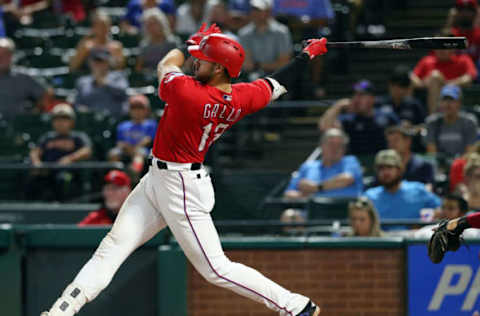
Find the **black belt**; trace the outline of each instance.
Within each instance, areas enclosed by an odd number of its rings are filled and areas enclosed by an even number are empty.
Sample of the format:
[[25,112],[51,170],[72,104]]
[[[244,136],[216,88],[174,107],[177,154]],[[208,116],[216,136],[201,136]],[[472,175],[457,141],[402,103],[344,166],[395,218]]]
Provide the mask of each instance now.
[[[161,169],[167,169],[168,171],[168,164],[162,161],[158,160],[156,162],[158,168]],[[202,164],[200,163],[192,163],[190,167],[190,170],[200,170],[202,166]],[[153,160],[152,158],[148,158],[148,165],[151,166],[153,165]]]

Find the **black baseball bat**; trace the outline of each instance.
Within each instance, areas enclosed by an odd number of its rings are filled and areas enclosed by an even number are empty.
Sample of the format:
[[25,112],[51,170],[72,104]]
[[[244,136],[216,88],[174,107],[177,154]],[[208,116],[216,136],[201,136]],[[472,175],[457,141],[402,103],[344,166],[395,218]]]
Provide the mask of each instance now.
[[327,47],[329,48],[372,48],[391,49],[400,50],[423,49],[465,49],[467,46],[467,39],[464,37],[426,37],[422,38],[400,39],[387,40],[367,41],[339,42],[327,42]]

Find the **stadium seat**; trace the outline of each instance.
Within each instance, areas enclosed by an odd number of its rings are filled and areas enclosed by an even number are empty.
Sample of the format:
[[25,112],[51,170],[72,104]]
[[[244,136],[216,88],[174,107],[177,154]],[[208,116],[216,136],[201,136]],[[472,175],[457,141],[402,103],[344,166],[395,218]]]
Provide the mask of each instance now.
[[27,55],[17,61],[17,65],[18,65],[30,68],[52,68],[66,66],[61,56],[53,55],[48,52],[42,50],[38,50],[38,53],[31,55]]
[[49,114],[18,114],[13,120],[13,130],[16,135],[26,133],[30,136],[30,141],[36,142],[41,135],[51,129],[50,118]]
[[352,198],[315,198],[309,201],[307,208],[309,212],[309,219],[344,219],[348,218],[348,203],[356,199]]

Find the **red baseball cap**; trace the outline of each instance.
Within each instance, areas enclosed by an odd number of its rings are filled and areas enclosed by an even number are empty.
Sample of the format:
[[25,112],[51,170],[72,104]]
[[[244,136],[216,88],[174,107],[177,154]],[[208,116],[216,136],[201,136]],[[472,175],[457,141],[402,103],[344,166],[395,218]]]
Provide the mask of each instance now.
[[106,183],[111,183],[120,186],[126,186],[130,187],[131,185],[131,180],[129,176],[124,172],[119,170],[111,170],[105,175],[104,179]]
[[456,7],[459,8],[468,8],[468,7],[476,9],[478,7],[478,3],[477,0],[456,0]]

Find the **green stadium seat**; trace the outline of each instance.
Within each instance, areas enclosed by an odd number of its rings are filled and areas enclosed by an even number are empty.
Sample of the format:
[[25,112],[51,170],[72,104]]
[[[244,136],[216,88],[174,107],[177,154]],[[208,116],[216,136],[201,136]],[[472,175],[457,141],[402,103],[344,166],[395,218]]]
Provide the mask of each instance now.
[[24,133],[28,134],[30,138],[29,141],[37,142],[39,137],[43,134],[51,129],[50,118],[49,114],[18,114],[13,120],[13,131],[17,136]]
[[124,48],[134,48],[139,47],[140,39],[141,39],[140,36],[136,35],[132,35],[122,34],[115,37],[115,39],[119,41],[123,44]]
[[348,204],[352,201],[356,199],[352,198],[313,198],[308,204],[307,208],[309,212],[309,219],[337,219],[339,220],[348,218]]
[[17,66],[18,65],[30,68],[41,68],[39,69],[48,68],[52,68],[66,66],[66,65],[63,61],[61,56],[51,54],[47,52],[42,52],[41,54],[27,55],[19,60],[17,62]]

